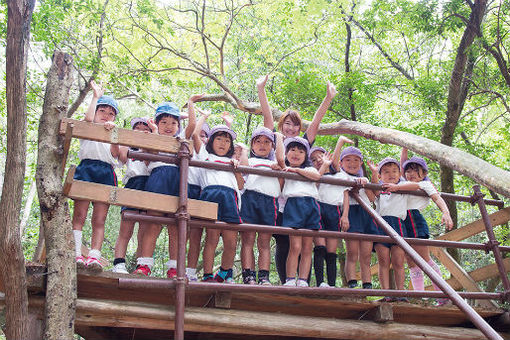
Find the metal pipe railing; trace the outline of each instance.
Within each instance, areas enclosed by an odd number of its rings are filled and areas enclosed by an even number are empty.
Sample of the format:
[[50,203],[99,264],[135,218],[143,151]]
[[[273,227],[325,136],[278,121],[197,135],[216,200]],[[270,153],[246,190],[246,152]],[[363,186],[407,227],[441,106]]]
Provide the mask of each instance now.
[[350,195],[355,198],[358,203],[375,219],[377,223],[385,232],[389,236],[398,243],[397,244],[429,277],[453,302],[458,308],[462,310],[478,329],[491,340],[496,340],[503,339],[470,305],[437,273],[434,270],[399,234],[368,204],[360,198],[359,193],[351,191]]

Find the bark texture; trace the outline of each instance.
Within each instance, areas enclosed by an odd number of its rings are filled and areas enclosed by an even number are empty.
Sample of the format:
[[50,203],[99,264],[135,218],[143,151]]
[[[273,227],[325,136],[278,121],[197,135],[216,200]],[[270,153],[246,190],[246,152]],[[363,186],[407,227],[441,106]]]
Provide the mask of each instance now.
[[27,58],[29,43],[30,26],[35,0],[16,1],[7,1],[8,12],[7,25],[6,58],[6,88],[7,110],[7,148],[4,180],[0,205],[0,270],[5,288],[6,318],[6,327],[5,332],[7,339],[26,339],[28,332],[28,303],[27,288],[24,259],[19,232],[19,215],[22,199],[26,157],[26,124],[27,120],[26,99],[26,80]]
[[69,93],[74,77],[74,70],[72,66],[72,57],[65,53],[57,51],[53,57],[53,62],[48,74],[42,114],[39,127],[38,147],[38,162],[36,176],[38,193],[41,212],[41,228],[44,232],[46,241],[48,274],[47,278],[44,339],[72,339],[74,334],[74,321],[76,298],[76,271],[73,234],[67,199],[62,192],[62,176],[61,167],[63,156],[63,137],[59,135],[59,121],[66,116],[69,99]]

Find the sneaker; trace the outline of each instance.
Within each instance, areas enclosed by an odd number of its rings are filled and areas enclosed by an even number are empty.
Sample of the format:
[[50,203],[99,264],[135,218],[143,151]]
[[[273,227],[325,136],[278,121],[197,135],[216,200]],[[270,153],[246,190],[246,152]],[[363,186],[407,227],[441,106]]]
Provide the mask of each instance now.
[[233,274],[233,273],[232,269],[226,270],[220,270],[222,269],[218,270],[214,277],[214,280],[219,283],[222,283],[226,281],[230,278],[229,282],[226,283],[232,283],[234,282],[232,278]]
[[296,286],[296,280],[294,279],[287,279],[284,285],[282,286]]
[[203,282],[215,282],[214,276],[211,274],[207,274],[203,276],[202,281]]
[[249,275],[243,278],[243,283],[246,284],[253,285],[257,284],[255,277],[253,275]]
[[122,263],[118,263],[113,267],[112,272],[117,273],[125,274],[129,274],[129,273],[126,268],[126,265],[123,261]]
[[188,282],[198,282],[198,276],[195,274],[186,274],[186,276],[188,280]]
[[234,277],[227,277],[223,282],[227,284],[235,284],[235,282],[233,278]]
[[137,267],[133,273],[141,276],[150,276],[151,272],[151,269],[146,265],[137,265]]
[[327,283],[326,282],[322,282],[319,286],[319,288],[334,288],[331,286]]
[[298,288],[299,287],[309,287],[309,285],[307,281],[308,280],[300,279],[299,279],[296,284]]
[[356,288],[358,284],[357,281],[358,280],[349,280],[347,284],[348,288]]
[[177,278],[177,272],[176,268],[169,268],[167,272],[167,278],[172,279],[173,279]]
[[92,257],[88,257],[86,261],[86,264],[87,268],[93,271],[102,271],[103,267],[102,265],[97,258]]
[[262,278],[260,278],[258,282],[259,285],[271,286],[272,285],[269,279],[264,277]]
[[363,284],[362,282],[362,288],[365,289],[373,289],[373,287],[372,283],[368,282],[364,282]]
[[436,299],[435,307],[436,306],[438,306],[439,307],[447,305],[451,301],[447,298],[440,298]]
[[87,267],[85,258],[82,256],[77,256],[76,259],[76,264],[78,269],[85,269]]

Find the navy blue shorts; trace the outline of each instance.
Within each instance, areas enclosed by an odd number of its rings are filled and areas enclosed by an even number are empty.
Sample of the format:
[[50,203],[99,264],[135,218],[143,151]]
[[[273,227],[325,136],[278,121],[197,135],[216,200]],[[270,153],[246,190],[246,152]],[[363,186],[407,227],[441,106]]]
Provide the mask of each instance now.
[[341,220],[341,207],[325,203],[319,202],[320,207],[321,219],[321,223],[323,230],[332,231],[341,231],[340,218]]
[[421,213],[418,209],[407,210],[407,216],[404,222],[405,227],[406,231],[408,237],[416,238],[429,239],[429,228],[427,223],[425,219]]
[[152,170],[152,171],[146,183],[145,190],[146,191],[163,194],[175,196],[179,196],[179,184],[180,174],[179,167],[171,166],[161,166]]
[[117,178],[113,168],[110,164],[99,160],[87,159],[83,159],[77,167],[74,175],[74,179],[84,181],[107,185],[113,186],[117,186]]
[[349,222],[349,228],[347,232],[355,233],[374,234],[379,234],[378,229],[376,224],[372,217],[359,205],[354,204],[349,206],[349,212],[348,216]]
[[[383,218],[393,229],[398,234],[403,237],[407,237],[407,234],[405,228],[404,223],[400,218],[393,216],[382,216]],[[392,248],[391,247],[396,245],[397,244],[389,243],[378,243],[383,245],[388,248]],[[383,229],[383,228],[379,227],[378,229],[379,231],[379,235],[387,236],[387,235]]]
[[229,223],[243,223],[239,213],[236,190],[225,186],[217,185],[212,185],[204,188],[200,195],[200,200],[218,203],[218,220],[223,221]]
[[[125,185],[124,188],[131,189],[140,190],[144,191],[147,180],[149,176],[134,176],[136,177],[131,177]],[[137,211],[142,211],[140,210],[135,208],[131,208],[123,206],[121,208],[121,213],[126,210]],[[146,210],[141,210],[144,211]]]
[[258,224],[263,225],[276,226],[277,221],[278,205],[277,199],[274,197],[250,190],[246,190],[242,196],[242,204],[240,213],[242,220],[246,223]]
[[298,229],[306,229],[317,230],[321,229],[320,218],[320,208],[316,200],[312,197],[290,197],[287,201],[284,209],[282,226],[295,228]]
[[188,198],[191,199],[199,199],[201,191],[201,187],[199,185],[191,184],[188,183]]

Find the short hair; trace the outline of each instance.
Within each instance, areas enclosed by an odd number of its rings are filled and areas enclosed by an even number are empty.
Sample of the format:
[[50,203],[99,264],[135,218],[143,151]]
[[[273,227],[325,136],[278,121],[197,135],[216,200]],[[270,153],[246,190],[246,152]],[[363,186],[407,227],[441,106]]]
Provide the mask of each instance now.
[[411,163],[407,164],[404,170],[404,174],[406,170],[409,169],[413,170],[419,173],[421,169],[426,176],[428,173],[428,171],[424,169],[421,165],[413,162],[414,163]]
[[[302,168],[304,168],[310,166],[310,161],[308,156],[306,147],[302,144],[298,142],[292,142],[288,144],[285,150],[285,154],[287,154],[290,149],[294,147],[296,147],[300,150],[303,150],[305,153],[305,158],[304,162],[299,166]],[[290,164],[287,159],[285,159],[285,163],[288,167]]]
[[282,131],[283,126],[284,122],[287,118],[288,117],[295,125],[299,125],[299,129],[301,130],[302,126],[302,121],[299,113],[297,110],[289,109],[283,113],[278,122],[278,131]]
[[158,115],[155,120],[155,124],[158,125],[161,120],[166,117],[170,117],[174,119],[178,122],[179,128],[180,126],[180,121],[176,116],[166,113],[162,113]]
[[206,145],[206,151],[209,153],[216,154],[214,151],[212,146],[215,138],[220,136],[225,137],[225,136],[229,138],[230,140],[230,147],[228,151],[224,157],[232,158],[232,157],[234,153],[234,144],[232,138],[232,137],[229,133],[222,131],[220,131],[215,133],[211,136],[209,138]]

